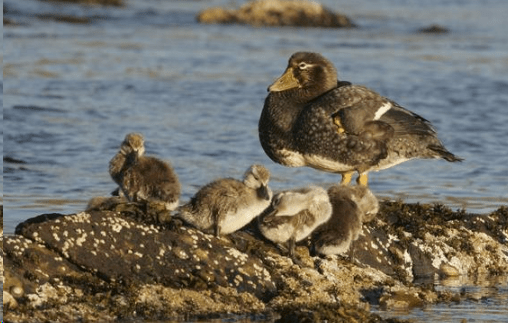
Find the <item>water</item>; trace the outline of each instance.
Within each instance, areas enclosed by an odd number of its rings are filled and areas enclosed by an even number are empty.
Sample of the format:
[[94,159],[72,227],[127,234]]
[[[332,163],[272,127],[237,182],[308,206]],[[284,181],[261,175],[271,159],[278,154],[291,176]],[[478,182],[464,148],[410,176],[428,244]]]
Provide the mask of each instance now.
[[463,322],[476,322],[489,323],[508,322],[508,276],[500,276],[498,277],[456,277],[434,282],[436,290],[449,291],[456,293],[460,293],[462,301],[458,302],[452,302],[449,304],[438,304],[410,310],[397,309],[393,309],[386,311],[381,310],[377,307],[373,307],[373,311],[385,318],[392,317],[396,317],[400,319],[410,320],[413,322],[440,322],[444,323]]
[[[321,1],[330,8],[347,14],[362,28],[351,30],[285,28],[254,28],[246,26],[201,25],[195,22],[195,14],[206,7],[230,5],[229,1],[183,1],[129,0],[124,8],[89,7],[30,0],[21,1],[5,0],[9,17],[21,25],[3,27],[3,153],[9,159],[3,162],[3,195],[5,233],[12,233],[17,223],[39,214],[49,212],[72,213],[83,210],[91,197],[109,194],[115,187],[107,172],[108,162],[116,152],[125,134],[136,131],[145,134],[147,153],[170,160],[181,180],[184,200],[193,195],[199,187],[219,177],[240,177],[251,163],[264,163],[273,173],[271,188],[280,189],[314,184],[328,185],[339,180],[338,176],[306,168],[291,169],[272,163],[261,149],[257,134],[257,124],[268,85],[284,71],[289,55],[298,50],[319,51],[334,62],[342,79],[366,85],[431,121],[448,149],[466,160],[461,164],[430,160],[412,161],[370,176],[370,186],[378,197],[415,202],[441,202],[455,209],[464,208],[471,212],[486,213],[508,204],[508,151],[505,146],[508,135],[508,34],[505,27],[508,5],[505,0],[421,1],[410,0],[382,1]],[[90,24],[69,24],[35,18],[37,14],[58,13],[93,18]],[[450,33],[437,35],[419,34],[416,30],[437,23],[450,29]]]

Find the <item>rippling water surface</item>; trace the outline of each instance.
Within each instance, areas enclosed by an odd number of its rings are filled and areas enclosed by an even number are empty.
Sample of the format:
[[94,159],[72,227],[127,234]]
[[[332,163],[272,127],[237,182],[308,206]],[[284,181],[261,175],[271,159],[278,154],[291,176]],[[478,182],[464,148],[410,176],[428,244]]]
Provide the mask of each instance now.
[[[505,20],[508,15],[508,3],[503,0],[359,1],[323,1],[329,8],[348,14],[361,28],[351,30],[284,28],[254,28],[246,26],[200,25],[194,21],[198,11],[211,6],[230,5],[229,1],[184,1],[128,0],[125,8],[86,7],[31,0],[19,1],[5,0],[7,16],[19,25],[3,27],[3,195],[5,232],[12,233],[16,224],[30,217],[47,212],[73,213],[83,209],[91,197],[109,194],[115,187],[107,172],[107,166],[126,133],[135,131],[145,134],[148,153],[171,161],[183,185],[183,201],[193,195],[199,187],[216,178],[226,176],[239,177],[251,163],[263,163],[273,172],[271,187],[277,189],[316,184],[328,185],[339,180],[339,176],[319,172],[309,168],[290,169],[272,163],[261,149],[257,134],[257,125],[268,85],[284,71],[289,56],[295,51],[306,50],[321,52],[335,63],[342,79],[366,85],[430,120],[448,149],[466,160],[461,164],[434,160],[412,161],[370,176],[371,189],[381,198],[402,199],[408,202],[435,202],[484,214],[508,203],[508,126],[508,37]],[[39,18],[49,12],[93,18],[90,24],[70,24]],[[445,34],[421,34],[416,30],[437,22],[451,30]]]
[[413,322],[439,322],[444,323],[467,322],[475,322],[490,323],[507,322],[508,300],[508,276],[500,276],[498,277],[478,277],[476,278],[460,277],[451,278],[435,282],[436,290],[449,291],[456,293],[460,293],[462,298],[461,302],[452,302],[449,304],[439,304],[411,310],[398,310],[382,311],[375,307],[372,310],[383,317],[395,317]]

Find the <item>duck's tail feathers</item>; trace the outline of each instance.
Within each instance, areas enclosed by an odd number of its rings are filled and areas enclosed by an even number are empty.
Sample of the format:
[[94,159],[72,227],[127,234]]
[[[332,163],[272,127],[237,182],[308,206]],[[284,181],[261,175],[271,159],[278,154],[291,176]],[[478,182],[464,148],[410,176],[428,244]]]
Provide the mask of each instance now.
[[427,147],[433,151],[437,153],[439,155],[436,157],[442,158],[449,162],[460,162],[464,160],[464,159],[455,155],[442,146],[435,145],[431,145]]

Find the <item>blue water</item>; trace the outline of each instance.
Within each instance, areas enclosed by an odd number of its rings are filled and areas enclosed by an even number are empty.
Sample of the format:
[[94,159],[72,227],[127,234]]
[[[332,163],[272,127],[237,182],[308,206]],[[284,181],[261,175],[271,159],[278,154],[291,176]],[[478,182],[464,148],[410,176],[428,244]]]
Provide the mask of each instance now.
[[499,276],[497,277],[456,277],[434,282],[436,290],[441,291],[449,291],[455,293],[460,293],[462,299],[458,302],[451,302],[448,304],[435,304],[409,310],[405,309],[399,309],[381,310],[377,307],[373,307],[372,311],[386,318],[391,317],[408,320],[415,322],[438,322],[445,323],[466,322],[497,323],[504,322],[508,322],[508,276]]
[[[191,1],[129,0],[124,8],[105,8],[97,6],[62,5],[56,2],[29,0],[4,0],[8,10],[6,16],[19,25],[3,27],[3,155],[11,160],[3,163],[3,196],[5,233],[12,233],[17,223],[39,214],[51,212],[72,213],[83,210],[91,197],[109,194],[115,187],[107,172],[108,162],[116,152],[125,134],[136,131],[145,134],[148,153],[171,161],[182,182],[183,201],[193,195],[199,187],[219,177],[239,177],[251,163],[263,163],[273,172],[271,185],[274,190],[311,184],[328,185],[339,180],[339,176],[305,168],[289,169],[271,162],[261,149],[257,134],[257,125],[268,85],[284,71],[289,56],[297,50],[319,51],[334,62],[342,79],[366,85],[431,121],[448,149],[466,160],[461,164],[434,160],[412,161],[369,176],[371,188],[379,198],[402,199],[407,202],[436,202],[478,213],[486,213],[508,204],[508,109],[508,35],[505,21],[508,16],[508,2],[501,0],[438,0],[322,1],[328,8],[348,14],[361,28],[355,29],[254,28],[247,26],[200,25],[195,20],[196,13],[207,7],[232,5],[228,0]],[[71,24],[39,19],[36,14],[58,13],[94,18],[90,24]],[[437,35],[419,34],[417,30],[435,23],[450,28],[450,33]]]

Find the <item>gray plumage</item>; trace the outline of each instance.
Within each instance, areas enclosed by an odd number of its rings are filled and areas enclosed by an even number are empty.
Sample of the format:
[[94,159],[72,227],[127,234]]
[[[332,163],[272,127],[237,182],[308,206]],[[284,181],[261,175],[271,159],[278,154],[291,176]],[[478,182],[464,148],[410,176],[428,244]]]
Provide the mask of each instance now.
[[361,185],[350,187],[348,186],[336,185],[328,188],[328,194],[333,210],[330,219],[315,230],[312,235],[312,246],[315,252],[324,255],[329,255],[336,254],[345,255],[350,248],[353,242],[357,240],[362,230],[362,224],[371,220],[377,213],[379,209],[379,204],[377,199],[371,191],[366,187]]
[[223,234],[228,234],[236,231],[240,229],[261,213],[270,203],[272,193],[268,186],[270,176],[269,172],[263,165],[253,165],[245,172],[243,181],[230,178],[219,179],[208,184],[201,188],[191,199],[189,203],[180,207],[176,216],[199,229],[205,231],[209,231],[213,230],[217,237]]
[[279,245],[283,245],[288,244],[288,251],[290,256],[293,257],[295,243],[304,239],[310,235],[314,229],[329,219],[331,215],[332,209],[326,190],[320,187],[313,186],[311,187],[281,192],[275,195],[270,205],[258,219],[258,227],[265,238]]
[[136,133],[129,133],[125,138],[120,147],[119,151],[111,160],[109,166],[109,172],[114,182],[118,184],[121,191],[128,201],[135,202],[144,201],[165,203],[166,209],[171,210],[175,209],[178,205],[180,193],[180,184],[178,178],[170,164],[154,157],[147,157],[143,155],[145,150],[143,135]]
[[361,184],[368,184],[366,175],[369,171],[385,169],[414,158],[442,158],[451,162],[463,160],[451,153],[443,146],[430,122],[394,102],[363,86],[337,80],[337,71],[331,62],[318,53],[299,52],[292,55],[285,73],[270,86],[259,122],[259,138],[264,151],[274,161],[283,165],[293,167],[309,166],[324,171],[343,174],[343,184],[348,184],[353,171],[366,176],[361,180]]

